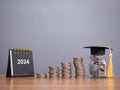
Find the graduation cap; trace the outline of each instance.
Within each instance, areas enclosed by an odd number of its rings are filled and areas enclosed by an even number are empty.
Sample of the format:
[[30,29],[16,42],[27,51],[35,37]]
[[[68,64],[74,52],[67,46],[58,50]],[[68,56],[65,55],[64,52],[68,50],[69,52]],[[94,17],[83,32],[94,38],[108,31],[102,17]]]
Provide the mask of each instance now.
[[112,58],[112,54],[111,50],[113,50],[111,47],[107,46],[88,46],[83,48],[90,48],[91,50],[91,55],[105,55],[105,49],[108,49],[109,51],[109,57],[108,70],[107,77],[113,77],[113,69]]
[[109,47],[105,46],[88,46],[83,48],[90,48],[91,50],[91,55],[105,55],[105,49],[109,49],[113,50]]

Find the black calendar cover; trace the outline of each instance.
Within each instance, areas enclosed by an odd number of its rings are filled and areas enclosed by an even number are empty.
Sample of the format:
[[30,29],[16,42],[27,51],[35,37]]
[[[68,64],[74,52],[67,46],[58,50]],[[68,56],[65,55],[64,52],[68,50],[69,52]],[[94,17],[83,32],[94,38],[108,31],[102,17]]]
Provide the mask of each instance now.
[[11,49],[9,50],[8,59],[8,64],[6,76],[9,77],[26,76],[34,76],[34,69],[33,58],[32,51],[27,49]]

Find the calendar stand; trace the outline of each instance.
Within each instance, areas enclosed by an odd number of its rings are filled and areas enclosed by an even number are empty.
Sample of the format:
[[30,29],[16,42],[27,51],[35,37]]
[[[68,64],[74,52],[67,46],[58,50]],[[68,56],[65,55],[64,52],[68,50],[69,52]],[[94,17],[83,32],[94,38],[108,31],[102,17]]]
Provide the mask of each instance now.
[[15,49],[9,49],[8,58],[8,65],[6,75],[6,77],[14,77],[29,76],[34,76],[34,69],[33,60],[32,51],[29,49],[17,48],[13,48]]

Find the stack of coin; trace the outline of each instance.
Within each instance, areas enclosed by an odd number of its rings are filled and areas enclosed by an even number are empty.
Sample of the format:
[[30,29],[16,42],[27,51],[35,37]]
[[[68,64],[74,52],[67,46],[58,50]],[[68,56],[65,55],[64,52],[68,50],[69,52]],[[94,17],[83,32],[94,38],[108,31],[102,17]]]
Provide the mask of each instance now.
[[59,78],[59,67],[55,66],[50,66],[49,69],[49,78]]
[[71,72],[72,66],[70,62],[63,62],[61,63],[62,67],[62,78],[71,78],[72,76],[72,70]]
[[37,78],[47,78],[47,74],[39,73],[35,74],[37,75]]
[[73,58],[73,62],[75,69],[75,74],[76,74],[75,78],[81,78],[85,77],[85,68],[83,62],[83,57],[78,57],[80,58]]

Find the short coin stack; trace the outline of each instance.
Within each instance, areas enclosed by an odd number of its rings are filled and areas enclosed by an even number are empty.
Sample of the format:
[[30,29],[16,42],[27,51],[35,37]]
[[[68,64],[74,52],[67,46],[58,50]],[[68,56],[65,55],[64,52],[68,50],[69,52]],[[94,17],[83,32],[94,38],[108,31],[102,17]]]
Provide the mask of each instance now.
[[37,78],[47,78],[47,74],[39,73],[35,74],[37,75]]
[[59,67],[55,66],[50,66],[49,69],[49,78],[59,78]]
[[62,67],[62,78],[71,78],[72,76],[72,70],[71,72],[72,66],[70,62],[63,62],[61,63]]
[[85,77],[85,68],[83,62],[83,57],[78,57],[80,58],[73,58],[73,63],[75,67],[75,74],[76,74],[75,78],[81,78]]

